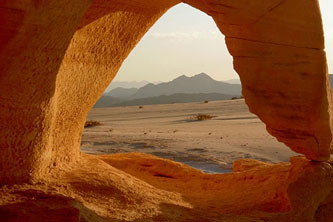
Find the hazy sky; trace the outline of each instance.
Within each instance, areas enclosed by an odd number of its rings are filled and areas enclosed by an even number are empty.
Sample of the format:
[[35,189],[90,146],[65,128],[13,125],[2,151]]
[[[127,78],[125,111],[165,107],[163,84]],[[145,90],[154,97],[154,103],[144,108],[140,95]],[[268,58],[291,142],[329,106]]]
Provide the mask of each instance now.
[[[125,61],[122,66],[114,81],[138,81],[142,80],[155,81],[168,81],[184,74],[190,76],[203,72],[207,73],[217,80],[225,80],[239,78],[232,67],[232,58],[227,51],[223,36],[216,26],[212,18],[196,9],[184,4],[179,4],[171,9],[160,19],[157,22],[143,38]],[[329,66],[333,67],[333,12],[333,0],[319,0],[321,5],[325,30],[326,44]]]

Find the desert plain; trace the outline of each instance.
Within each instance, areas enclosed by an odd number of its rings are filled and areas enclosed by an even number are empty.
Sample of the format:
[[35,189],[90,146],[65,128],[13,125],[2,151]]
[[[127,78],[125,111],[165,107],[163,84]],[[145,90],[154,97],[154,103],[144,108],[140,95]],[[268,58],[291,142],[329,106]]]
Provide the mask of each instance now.
[[[184,163],[207,173],[226,173],[232,171],[232,162],[238,159],[249,158],[271,163],[288,162],[290,157],[298,155],[279,142],[266,131],[264,123],[255,115],[249,112],[248,108],[243,99],[189,103],[181,103],[158,105],[130,106],[106,108],[93,108],[86,119],[100,122],[103,125],[85,128],[82,136],[81,151],[90,154],[106,154],[136,152],[148,153],[160,157]],[[211,115],[211,119],[201,121],[196,119],[197,114]]]

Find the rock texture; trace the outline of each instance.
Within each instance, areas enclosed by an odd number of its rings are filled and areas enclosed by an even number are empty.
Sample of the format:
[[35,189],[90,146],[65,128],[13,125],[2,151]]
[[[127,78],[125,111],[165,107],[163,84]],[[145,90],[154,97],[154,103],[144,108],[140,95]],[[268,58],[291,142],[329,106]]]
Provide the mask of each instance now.
[[[19,206],[25,207],[24,200],[36,198],[36,211],[77,212],[77,208],[88,221],[97,215],[87,213],[82,206],[67,197],[73,198],[101,217],[111,217],[120,220],[133,220],[145,217],[166,219],[158,216],[165,209],[168,220],[173,215],[195,214],[201,210],[215,212],[214,207],[222,212],[240,214],[252,210],[279,212],[284,221],[311,221],[314,211],[329,191],[329,178],[325,163],[296,163],[289,169],[287,165],[278,165],[280,171],[268,178],[274,168],[247,170],[236,174],[221,176],[206,176],[188,169],[197,179],[196,188],[188,184],[168,188],[164,191],[117,170],[95,157],[85,157],[79,152],[80,139],[86,115],[115,75],[124,60],[145,33],[166,10],[180,2],[179,0],[134,0],[130,1],[118,0],[47,0],[14,1],[4,0],[0,4],[0,184],[30,183],[38,185],[20,185],[1,189],[2,212],[9,212],[8,218],[17,215],[10,210]],[[321,18],[318,2],[314,0],[185,0],[184,2],[203,11],[214,18],[217,25],[226,37],[226,43],[231,54],[234,58],[234,66],[242,81],[244,97],[251,111],[258,115],[272,135],[295,151],[306,155],[308,159],[322,161],[329,159],[332,136],[331,125],[331,98],[328,80]],[[181,189],[195,191],[198,187],[219,193],[220,200],[216,201],[216,193],[210,194],[211,200],[184,193],[184,200],[179,193]],[[51,209],[46,208],[47,200],[39,202],[45,193],[50,194],[55,190],[66,197],[52,197],[63,203]],[[259,186],[266,187],[264,195],[253,193],[253,189]],[[237,191],[223,193],[225,184],[229,184],[231,190],[237,187]],[[225,203],[224,193],[235,201],[229,204]],[[209,185],[199,182],[207,177],[212,181]],[[40,190],[28,197],[28,189]],[[253,181],[251,190],[245,186],[248,180]],[[149,172],[141,174],[151,183]],[[56,183],[55,178],[62,178],[63,186]],[[22,200],[22,205],[15,205],[12,200]],[[169,205],[178,205],[171,214]],[[153,185],[161,188],[163,181]],[[240,171],[250,166],[236,167]],[[243,195],[251,195],[244,202]],[[312,196],[301,193],[311,191]],[[171,179],[161,175],[162,180]],[[250,221],[241,217],[239,221]],[[74,213],[73,219],[80,214]]]
[[2,221],[45,221],[45,217],[50,221],[80,221],[106,221],[173,221],[177,222],[190,221],[250,222],[269,221],[299,222],[314,221],[314,218],[324,218],[330,215],[330,209],[332,185],[331,171],[332,167],[329,163],[311,162],[301,157],[294,157],[290,163],[269,164],[251,160],[240,160],[236,162],[235,173],[210,175],[182,164],[145,154],[133,153],[102,156],[98,157],[84,155],[81,162],[72,171],[49,177],[48,183],[40,183],[33,185],[25,184],[9,186],[3,186],[0,190],[0,213]]

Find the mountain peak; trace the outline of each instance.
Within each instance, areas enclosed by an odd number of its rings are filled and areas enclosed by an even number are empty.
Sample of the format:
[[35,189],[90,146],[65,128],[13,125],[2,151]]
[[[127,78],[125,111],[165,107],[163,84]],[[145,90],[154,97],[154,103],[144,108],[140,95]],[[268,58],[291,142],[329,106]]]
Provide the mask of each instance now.
[[203,72],[200,73],[195,75],[196,76],[209,76],[209,75]]
[[195,78],[201,78],[212,79],[208,74],[204,73],[201,73],[196,75],[192,76]]
[[185,80],[190,79],[206,79],[213,80],[208,74],[204,73],[201,73],[197,74],[193,76],[189,77],[185,75],[182,75],[174,79],[173,81]]
[[178,76],[177,78],[174,79],[184,79],[189,78],[189,77],[185,75],[180,75],[182,76]]
[[241,86],[238,84],[231,84],[215,80],[205,73],[200,73],[190,77],[183,75],[176,78],[171,81],[158,84],[154,84],[150,83],[138,89],[128,89],[124,90],[116,89],[118,90],[113,90],[112,94],[107,95],[126,99],[138,99],[145,98],[163,96],[161,95],[168,96],[174,94],[196,94],[201,93],[205,94],[210,93],[215,93],[234,96],[237,95],[241,95]]

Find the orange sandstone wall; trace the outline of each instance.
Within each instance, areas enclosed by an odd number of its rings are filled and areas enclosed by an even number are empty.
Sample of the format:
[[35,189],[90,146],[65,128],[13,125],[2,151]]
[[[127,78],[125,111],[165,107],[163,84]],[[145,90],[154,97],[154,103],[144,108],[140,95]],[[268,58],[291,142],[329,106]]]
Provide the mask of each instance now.
[[[9,183],[21,181],[25,181],[48,172],[55,165],[52,161],[55,156],[54,137],[53,133],[54,127],[57,95],[55,93],[56,79],[61,62],[72,37],[85,12],[89,8],[90,2],[85,0],[81,1],[10,1],[5,0],[0,3],[0,114],[0,183]],[[72,151],[67,154],[70,155]]]
[[[80,139],[86,115],[116,74],[123,61],[141,38],[160,16],[168,9],[181,1],[144,0],[74,0],[69,2],[62,0],[48,0],[14,1],[4,0],[0,4],[0,183],[11,183],[44,179],[44,175],[60,169],[69,168],[80,159]],[[243,87],[243,94],[251,112],[255,113],[267,125],[267,129],[272,135],[295,151],[304,154],[310,159],[323,161],[329,158],[331,140],[330,111],[330,95],[324,46],[322,24],[318,2],[313,0],[186,0],[185,2],[211,15],[226,38],[227,47],[234,58],[235,70],[239,73]]]
[[[329,84],[327,80],[327,66],[324,48],[324,40],[321,16],[318,2],[311,0],[272,0],[268,1],[262,0],[253,1],[249,0],[235,1],[202,1],[206,4],[201,4],[194,0],[193,5],[206,12],[213,17],[220,30],[226,37],[226,43],[230,53],[234,59],[234,67],[241,79],[243,90],[243,94],[251,112],[255,113],[266,124],[268,132],[296,152],[305,154],[307,158],[315,160],[327,160],[329,156],[332,137],[330,123],[330,95]],[[185,1],[191,4],[192,1]]]

